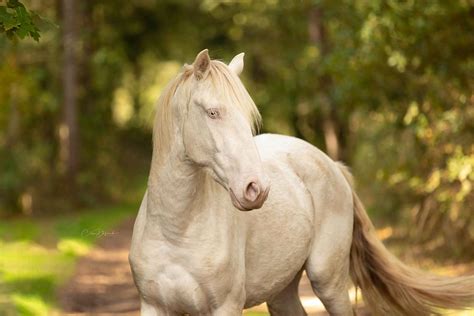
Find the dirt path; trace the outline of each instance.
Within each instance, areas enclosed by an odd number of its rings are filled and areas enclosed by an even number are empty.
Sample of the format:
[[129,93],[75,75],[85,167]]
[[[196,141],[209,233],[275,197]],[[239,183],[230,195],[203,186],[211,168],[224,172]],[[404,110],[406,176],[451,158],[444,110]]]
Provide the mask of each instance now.
[[[139,298],[132,279],[127,257],[130,244],[133,225],[133,219],[131,218],[102,238],[96,247],[86,256],[78,261],[75,275],[58,293],[60,303],[65,315],[139,315]],[[303,276],[300,286],[299,293],[306,310],[312,316],[318,316],[327,315],[320,301],[313,295],[310,284],[307,278]],[[266,311],[266,306],[263,304],[252,309],[254,311]]]
[[75,273],[71,280],[58,293],[60,303],[65,314],[99,315],[116,314],[139,315],[139,297],[133,282],[128,262],[128,255],[134,219],[130,219],[103,237],[95,248],[89,254],[78,261]]

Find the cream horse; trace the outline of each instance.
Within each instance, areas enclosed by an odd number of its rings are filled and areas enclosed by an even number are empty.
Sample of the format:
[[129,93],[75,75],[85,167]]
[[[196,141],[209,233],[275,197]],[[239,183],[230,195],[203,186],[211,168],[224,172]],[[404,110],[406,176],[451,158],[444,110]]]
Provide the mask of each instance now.
[[141,315],[241,315],[243,309],[267,302],[271,315],[297,316],[306,314],[299,300],[297,289],[302,272],[306,271],[314,291],[331,315],[353,315],[348,293],[350,278],[362,290],[365,302],[377,314],[425,315],[436,312],[438,307],[457,308],[472,306],[474,302],[474,281],[473,277],[447,278],[426,275],[407,267],[392,256],[376,238],[372,224],[351,185],[351,177],[347,169],[307,142],[287,136],[267,134],[254,137],[261,119],[257,108],[238,77],[243,68],[243,54],[236,55],[229,65],[209,58],[208,51],[204,50],[166,88],[159,100],[154,130],[154,148],[148,186],[135,223],[129,259],[141,300]]

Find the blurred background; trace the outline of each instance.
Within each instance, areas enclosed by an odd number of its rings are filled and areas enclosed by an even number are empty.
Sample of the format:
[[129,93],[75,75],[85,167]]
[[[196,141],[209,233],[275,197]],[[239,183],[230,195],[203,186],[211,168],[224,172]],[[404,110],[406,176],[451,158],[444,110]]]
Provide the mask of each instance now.
[[[63,0],[0,0],[0,315],[46,315],[76,310],[74,306],[101,305],[90,298],[111,290],[106,283],[123,279],[123,286],[130,288],[126,252],[133,217],[145,190],[151,155],[151,136],[155,102],[165,84],[202,49],[209,47],[211,58],[228,62],[237,53],[246,52],[243,81],[263,115],[263,131],[297,136],[314,144],[334,159],[344,161],[353,170],[357,189],[379,231],[379,235],[394,253],[410,264],[444,274],[472,273],[474,269],[474,35],[474,3],[469,0],[343,0],[339,1],[317,0],[284,1],[280,0],[204,1],[171,0],[95,1]],[[109,277],[103,288],[87,293],[80,305],[67,299],[80,294],[73,291],[82,272],[96,284]],[[122,311],[132,311],[136,306],[133,294],[128,294],[133,302]],[[106,268],[89,268],[102,258]]]

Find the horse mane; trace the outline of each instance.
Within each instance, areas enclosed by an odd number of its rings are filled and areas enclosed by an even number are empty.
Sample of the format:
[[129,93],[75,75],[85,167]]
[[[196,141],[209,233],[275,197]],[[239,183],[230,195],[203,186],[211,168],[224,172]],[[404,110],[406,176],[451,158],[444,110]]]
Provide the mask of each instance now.
[[[190,79],[193,75],[193,65],[184,65],[183,70],[173,79],[168,84],[163,91],[158,100],[157,104],[153,130],[153,155],[159,158],[169,151],[173,127],[173,103],[175,96],[182,93],[186,95],[186,100],[176,106],[183,107],[189,103],[190,83]],[[225,63],[217,60],[211,60],[209,73],[207,77],[200,80],[210,80],[214,89],[219,92],[225,99],[225,104],[229,106],[236,106],[240,110],[251,126],[252,131],[254,135],[259,132],[261,125],[261,116],[254,102],[244,86],[238,76],[231,71]]]

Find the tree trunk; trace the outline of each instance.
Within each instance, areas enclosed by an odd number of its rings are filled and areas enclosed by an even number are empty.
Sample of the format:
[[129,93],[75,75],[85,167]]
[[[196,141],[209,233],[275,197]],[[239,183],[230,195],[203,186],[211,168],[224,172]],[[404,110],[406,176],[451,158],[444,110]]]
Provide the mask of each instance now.
[[61,148],[61,159],[64,164],[67,178],[70,185],[74,187],[78,166],[79,143],[78,136],[77,104],[77,45],[78,41],[77,37],[76,16],[76,0],[62,0],[62,19],[63,31],[62,35],[63,49],[63,71],[62,76],[63,98],[63,121],[59,129]]
[[[5,143],[7,148],[12,148],[16,143],[19,137],[20,131],[20,112],[18,106],[18,91],[17,75],[10,83],[8,88],[9,92],[9,101],[10,109],[8,123],[6,131],[6,139]],[[11,55],[7,57],[7,63],[11,64],[12,71],[16,74],[18,70],[17,59],[17,43],[12,43],[12,51]]]
[[[332,82],[331,77],[325,74],[320,77],[318,85],[319,91],[317,93],[321,109],[323,122],[321,127],[323,131],[327,154],[334,160],[342,160],[341,143],[339,137],[339,123],[335,106],[326,92],[331,90]],[[312,7],[309,13],[308,28],[309,38],[311,42],[318,46],[320,50],[321,56],[324,59],[330,49],[327,41],[325,29],[323,21],[323,13],[321,8],[317,7]]]
[[20,115],[18,107],[17,96],[17,85],[15,81],[10,84],[10,112],[7,130],[6,137],[6,147],[11,149],[15,145],[18,139],[19,134],[20,120]]

